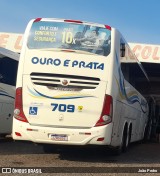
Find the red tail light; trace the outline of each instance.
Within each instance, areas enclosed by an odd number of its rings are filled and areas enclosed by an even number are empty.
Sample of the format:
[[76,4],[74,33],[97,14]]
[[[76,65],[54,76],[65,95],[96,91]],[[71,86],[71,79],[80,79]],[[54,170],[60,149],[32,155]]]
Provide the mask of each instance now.
[[112,118],[113,106],[113,101],[112,96],[108,95],[105,95],[103,107],[102,112],[100,118],[97,122],[95,126],[95,127],[100,126],[102,126],[108,124],[112,122]]
[[28,122],[28,121],[25,116],[23,111],[22,98],[22,87],[20,87],[16,89],[15,105],[14,116],[16,119],[21,121],[29,123]]

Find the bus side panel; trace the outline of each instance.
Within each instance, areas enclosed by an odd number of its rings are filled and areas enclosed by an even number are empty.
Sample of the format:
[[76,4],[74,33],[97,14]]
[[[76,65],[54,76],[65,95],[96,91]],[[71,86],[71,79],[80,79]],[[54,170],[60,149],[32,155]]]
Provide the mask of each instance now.
[[115,107],[116,111],[114,111],[114,115],[113,126],[112,135],[111,146],[119,146],[121,141],[121,135],[119,133],[119,124],[121,119],[122,109],[122,103],[120,101],[116,101],[115,104],[114,109]]
[[112,58],[115,58],[110,60],[110,67],[109,78],[108,83],[107,90],[106,94],[110,94],[113,98],[113,115],[112,119],[113,125],[112,133],[111,146],[119,146],[121,140],[121,136],[119,134],[119,126],[121,114],[122,108],[122,103],[119,96],[119,87],[118,83],[119,73],[118,69],[120,66],[119,59],[117,61],[117,57],[119,58],[119,38],[116,34],[116,30],[113,29],[112,32],[112,48],[111,46],[112,52]]
[[128,131],[130,126],[132,130],[131,135],[131,142],[136,141],[142,139],[144,129],[144,125],[146,117],[142,111],[142,107],[141,103],[142,99],[143,98],[135,88],[129,83],[125,80],[122,71],[121,73],[120,52],[120,43],[121,37],[120,33],[115,31],[114,40],[115,45],[114,47],[115,53],[113,65],[113,73],[111,73],[115,76],[112,78],[112,82],[111,87],[113,97],[116,102],[113,108],[114,113],[113,114],[113,123],[112,140],[111,145],[114,146],[120,146],[122,138],[124,127],[126,123],[128,125]]

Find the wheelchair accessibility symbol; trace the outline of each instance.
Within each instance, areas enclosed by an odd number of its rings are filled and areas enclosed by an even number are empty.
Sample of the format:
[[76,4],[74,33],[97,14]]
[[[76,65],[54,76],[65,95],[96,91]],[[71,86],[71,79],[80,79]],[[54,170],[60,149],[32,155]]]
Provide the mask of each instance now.
[[38,109],[38,107],[30,107],[29,110],[29,115],[37,115]]

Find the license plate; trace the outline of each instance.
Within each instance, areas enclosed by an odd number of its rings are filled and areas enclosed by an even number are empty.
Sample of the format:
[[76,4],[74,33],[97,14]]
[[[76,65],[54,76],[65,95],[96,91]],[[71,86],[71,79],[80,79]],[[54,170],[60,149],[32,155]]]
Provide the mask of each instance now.
[[68,136],[63,134],[50,134],[50,136],[51,140],[58,141],[68,141]]

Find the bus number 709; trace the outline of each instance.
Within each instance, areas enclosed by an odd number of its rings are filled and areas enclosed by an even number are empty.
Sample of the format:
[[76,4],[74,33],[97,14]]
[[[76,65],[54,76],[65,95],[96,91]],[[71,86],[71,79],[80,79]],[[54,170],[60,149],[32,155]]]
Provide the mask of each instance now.
[[73,105],[59,104],[55,103],[51,103],[51,107],[52,105],[53,107],[52,111],[54,111],[58,110],[60,112],[69,112],[73,113],[75,110],[75,106]]

